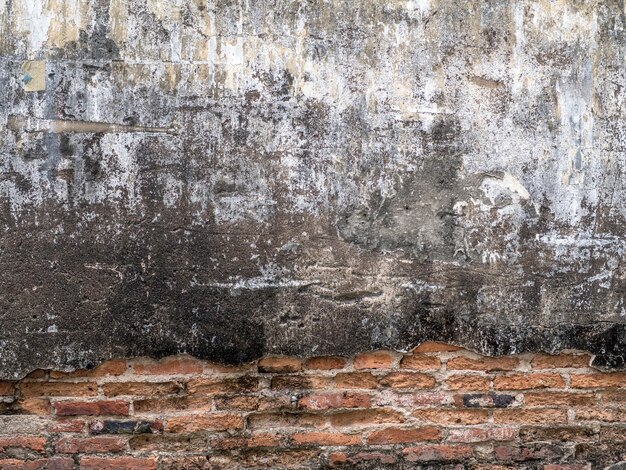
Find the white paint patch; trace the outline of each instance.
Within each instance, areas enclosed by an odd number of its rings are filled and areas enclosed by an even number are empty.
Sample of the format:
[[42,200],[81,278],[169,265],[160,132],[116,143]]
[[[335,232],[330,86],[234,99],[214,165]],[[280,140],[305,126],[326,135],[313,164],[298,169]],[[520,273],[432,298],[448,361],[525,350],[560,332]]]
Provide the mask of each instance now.
[[528,200],[532,197],[526,188],[525,188],[517,178],[509,173],[504,172],[502,176],[493,176],[489,175],[484,178],[481,188],[485,194],[491,201],[494,205],[499,195],[500,196],[506,194],[514,196],[520,200]]
[[407,10],[411,13],[419,13],[419,15],[423,16],[427,14],[430,8],[430,0],[408,0],[406,4]]
[[21,9],[23,16],[17,21],[20,21],[22,30],[27,32],[29,40],[29,50],[30,54],[34,54],[42,49],[44,44],[47,40],[48,35],[48,31],[52,17],[48,13],[44,7],[48,0],[23,0],[21,3]]
[[503,186],[510,190],[510,191],[518,194],[521,199],[527,200],[531,197],[528,191],[521,183],[517,178],[510,174],[505,172],[502,181]]

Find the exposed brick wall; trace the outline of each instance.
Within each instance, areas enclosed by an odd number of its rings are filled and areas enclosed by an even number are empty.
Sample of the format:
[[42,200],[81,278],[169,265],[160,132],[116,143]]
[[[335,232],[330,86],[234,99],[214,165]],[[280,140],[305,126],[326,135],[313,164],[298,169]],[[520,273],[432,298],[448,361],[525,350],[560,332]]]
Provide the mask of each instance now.
[[534,468],[553,470],[600,468],[626,459],[626,373],[604,373],[587,367],[591,358],[587,354],[537,355],[485,358],[455,347],[426,342],[407,355],[384,351],[359,354],[353,358],[323,357],[302,361],[296,358],[266,357],[256,363],[237,367],[225,367],[182,356],[160,360],[111,360],[93,370],[72,372],[36,371],[19,382],[1,382],[0,469],[136,469],[325,468],[464,468],[477,469]]

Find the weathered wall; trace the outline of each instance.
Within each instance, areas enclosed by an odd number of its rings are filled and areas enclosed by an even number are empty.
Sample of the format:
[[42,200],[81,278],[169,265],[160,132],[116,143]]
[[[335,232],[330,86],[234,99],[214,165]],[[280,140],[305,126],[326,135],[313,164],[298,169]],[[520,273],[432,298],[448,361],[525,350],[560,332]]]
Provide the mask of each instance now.
[[379,350],[346,357],[315,357],[304,361],[294,357],[264,357],[256,363],[226,367],[184,356],[166,358],[158,362],[145,359],[111,360],[92,370],[67,373],[37,370],[19,382],[0,382],[0,470],[140,470],[347,469],[444,470],[601,470],[626,459],[626,372],[601,373],[589,367],[590,355],[572,352],[553,357],[535,353],[489,359],[443,344],[423,343],[411,355]]
[[0,376],[17,378],[35,367],[68,368],[92,365],[113,356],[164,355],[180,352],[231,364],[268,354],[346,354],[382,347],[404,350],[426,339],[445,340],[491,354],[559,350],[570,346],[597,354],[596,365],[623,366],[626,347],[624,240],[626,207],[623,183],[625,69],[624,6],[622,1],[388,0],[335,1],[89,0],[0,0],[0,123],[0,243]]

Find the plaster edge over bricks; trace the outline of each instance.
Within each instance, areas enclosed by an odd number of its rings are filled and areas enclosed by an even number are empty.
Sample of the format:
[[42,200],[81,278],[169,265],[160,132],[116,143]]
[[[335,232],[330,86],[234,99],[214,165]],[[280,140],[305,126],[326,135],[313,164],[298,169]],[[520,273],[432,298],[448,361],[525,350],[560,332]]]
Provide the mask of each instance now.
[[110,360],[93,369],[68,372],[39,370],[18,381],[0,381],[0,469],[68,468],[188,469],[313,468],[413,468],[491,470],[513,468],[552,470],[602,469],[626,459],[626,375],[622,372],[601,372],[589,366],[591,355],[573,350],[559,355],[525,354],[494,359],[443,343],[423,343],[407,355],[389,350],[360,353],[351,358],[320,358],[304,360],[292,357],[267,357],[249,365],[225,366],[182,355],[157,360],[144,358]]

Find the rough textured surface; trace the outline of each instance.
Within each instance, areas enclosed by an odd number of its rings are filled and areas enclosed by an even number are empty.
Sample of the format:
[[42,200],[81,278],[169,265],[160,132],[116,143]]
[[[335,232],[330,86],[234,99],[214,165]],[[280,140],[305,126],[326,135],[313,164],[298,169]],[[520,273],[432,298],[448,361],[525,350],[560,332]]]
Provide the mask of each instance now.
[[626,347],[624,166],[625,24],[623,1],[388,0],[337,1],[123,0],[0,0],[0,229],[0,376],[18,378],[35,367],[68,369],[93,365],[107,358],[140,355],[160,356],[181,352],[225,363],[248,361],[266,354],[348,354],[382,347],[405,350],[425,340],[445,340],[493,355],[575,348],[595,353],[597,366],[623,367]]
[[544,470],[595,470],[623,468],[626,458],[626,372],[603,373],[589,367],[590,355],[573,351],[557,356],[533,354],[489,358],[443,344],[425,343],[410,355],[387,351],[365,352],[352,358],[320,357],[303,361],[299,358],[267,356],[255,363],[227,367],[181,355],[157,361],[145,358],[107,361],[95,369],[68,373],[38,370],[18,382],[0,382],[0,470],[54,469],[205,470],[281,469]]

